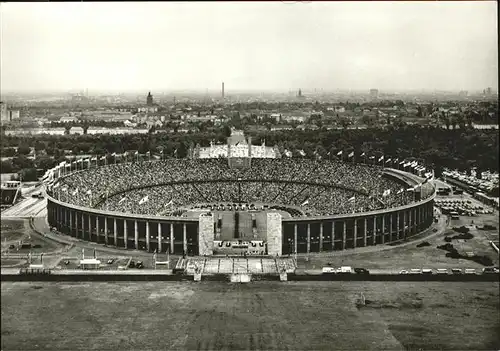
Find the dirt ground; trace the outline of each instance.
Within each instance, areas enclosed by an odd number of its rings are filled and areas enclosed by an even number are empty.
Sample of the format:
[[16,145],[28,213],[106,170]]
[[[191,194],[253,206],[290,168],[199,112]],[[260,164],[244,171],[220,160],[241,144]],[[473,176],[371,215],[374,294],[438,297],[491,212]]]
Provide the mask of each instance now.
[[[223,349],[242,350],[419,350],[472,350],[499,349],[499,283],[450,283],[426,282],[417,284],[408,282],[391,283],[383,282],[257,282],[249,284],[174,282],[128,283],[1,283],[2,330],[1,349],[6,350],[140,350],[151,349],[174,350],[178,349],[197,350]],[[365,298],[366,305],[357,305],[362,292]]]

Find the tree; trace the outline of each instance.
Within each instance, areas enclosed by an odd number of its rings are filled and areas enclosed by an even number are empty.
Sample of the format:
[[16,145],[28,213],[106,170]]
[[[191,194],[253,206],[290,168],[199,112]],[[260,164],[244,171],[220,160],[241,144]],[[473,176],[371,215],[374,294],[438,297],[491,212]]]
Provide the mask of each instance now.
[[13,171],[13,165],[11,161],[9,160],[5,160],[7,161],[1,161],[0,173],[12,173]]
[[22,145],[18,147],[17,151],[18,155],[28,155],[30,152],[31,151],[29,146],[27,145]]
[[33,161],[25,156],[24,155],[20,155],[20,156],[14,158],[12,162],[14,167],[14,169],[18,169],[31,168],[33,167]]
[[20,173],[23,181],[38,181],[37,172],[35,168],[24,168],[26,169],[22,169]]
[[15,156],[16,152],[14,148],[10,148],[10,147],[8,148],[3,148],[2,151],[2,157],[11,157]]

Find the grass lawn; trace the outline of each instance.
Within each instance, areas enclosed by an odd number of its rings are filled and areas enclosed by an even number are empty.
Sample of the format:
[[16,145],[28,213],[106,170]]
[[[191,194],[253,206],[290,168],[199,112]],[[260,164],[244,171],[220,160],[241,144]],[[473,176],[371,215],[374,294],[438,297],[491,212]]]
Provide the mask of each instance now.
[[11,241],[20,240],[25,233],[27,234],[26,230],[30,230],[27,220],[3,220],[2,218],[1,224],[1,228],[0,232],[1,242],[7,241],[7,242]]
[[[247,350],[263,349],[282,350],[419,350],[472,350],[499,349],[499,283],[480,283],[400,282],[396,283],[378,282],[257,282],[246,285],[213,282],[89,283],[24,283],[1,283],[2,325],[1,349],[6,350],[141,350],[151,349],[174,350],[178,349],[197,350],[222,349]],[[366,306],[356,306],[360,291],[364,293],[367,302]]]

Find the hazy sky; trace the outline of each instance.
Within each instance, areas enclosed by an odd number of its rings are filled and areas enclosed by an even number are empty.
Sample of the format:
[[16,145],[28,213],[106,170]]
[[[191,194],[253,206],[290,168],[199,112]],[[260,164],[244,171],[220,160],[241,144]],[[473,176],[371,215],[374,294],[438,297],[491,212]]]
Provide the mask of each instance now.
[[378,88],[382,90],[425,89],[475,90],[498,86],[497,5],[495,1],[482,2],[355,2],[295,3],[291,2],[177,3],[160,2],[140,3],[4,3],[0,4],[1,44],[0,86],[3,91],[22,90],[64,90],[77,89],[126,91],[133,90],[165,91],[179,89],[218,90],[223,80],[227,91],[238,89],[288,90],[322,88],[326,90]]

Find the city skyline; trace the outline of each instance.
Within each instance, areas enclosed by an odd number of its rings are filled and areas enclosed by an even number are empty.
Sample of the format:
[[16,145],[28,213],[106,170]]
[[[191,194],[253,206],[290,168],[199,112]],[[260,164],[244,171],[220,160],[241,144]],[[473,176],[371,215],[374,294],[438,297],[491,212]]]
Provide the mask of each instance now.
[[364,91],[374,88],[384,91],[482,90],[491,87],[496,91],[498,86],[498,62],[496,2],[338,3],[86,3],[1,4],[1,91],[60,91],[88,89],[92,91],[145,91],[160,92],[180,90],[193,91],[217,91],[224,81],[227,95],[235,91],[345,90]]

